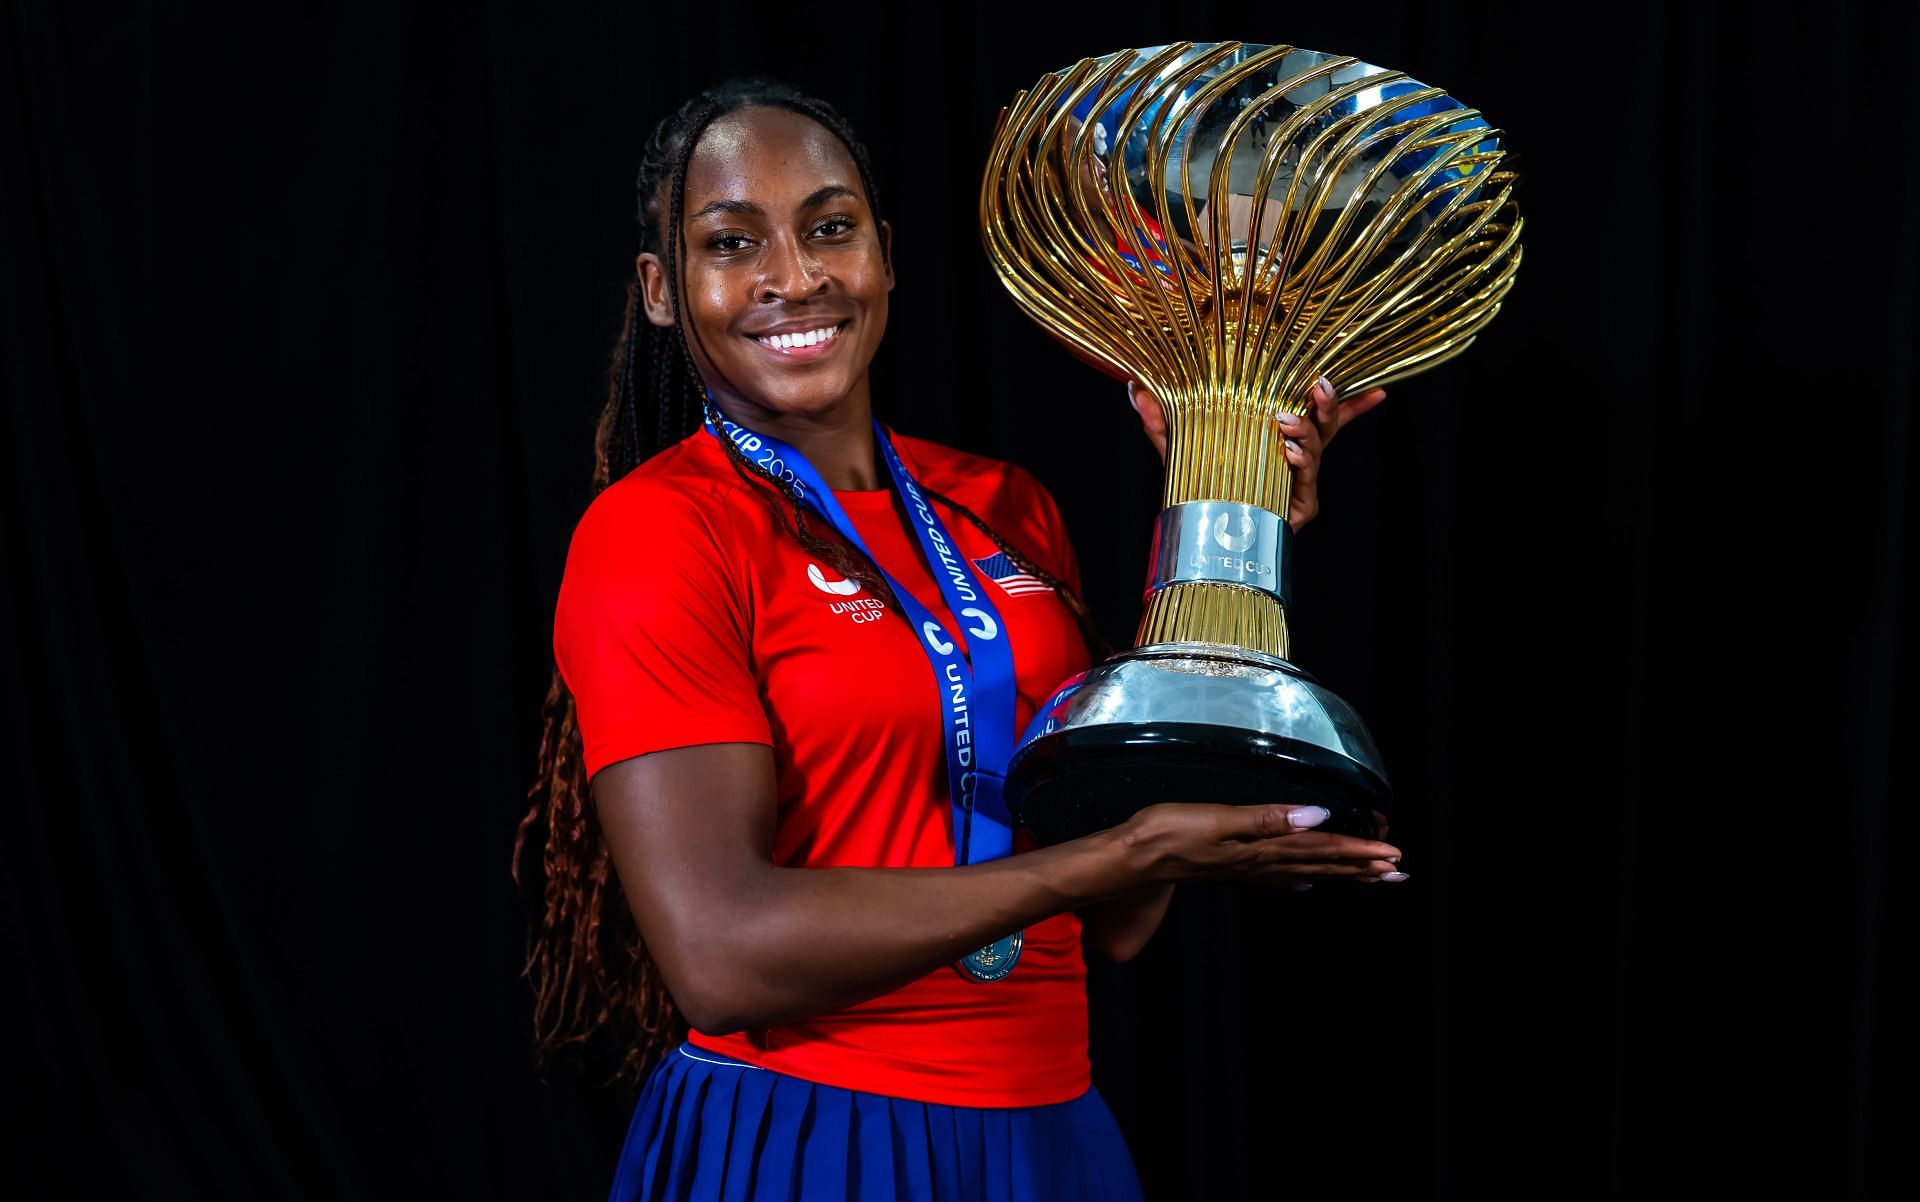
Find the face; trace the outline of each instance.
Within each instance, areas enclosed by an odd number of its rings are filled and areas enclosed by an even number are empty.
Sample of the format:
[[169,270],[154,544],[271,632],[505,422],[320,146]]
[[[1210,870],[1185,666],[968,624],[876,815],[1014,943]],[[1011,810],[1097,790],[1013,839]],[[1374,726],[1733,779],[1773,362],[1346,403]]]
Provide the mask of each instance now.
[[[870,413],[867,370],[884,334],[893,279],[884,249],[889,232],[874,221],[853,156],[830,131],[805,116],[779,108],[752,107],[715,121],[702,133],[686,168],[681,251],[681,315],[696,364],[724,414],[751,427],[774,430],[792,420]],[[669,280],[663,257],[649,253],[637,259],[647,316],[657,326],[674,324]]]

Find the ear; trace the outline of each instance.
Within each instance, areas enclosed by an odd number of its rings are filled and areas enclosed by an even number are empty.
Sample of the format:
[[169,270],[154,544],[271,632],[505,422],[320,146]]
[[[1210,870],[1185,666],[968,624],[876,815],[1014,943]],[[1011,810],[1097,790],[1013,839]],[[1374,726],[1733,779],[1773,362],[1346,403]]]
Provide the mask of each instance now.
[[652,252],[643,252],[636,257],[635,266],[640,288],[640,297],[645,314],[649,322],[656,327],[668,328],[675,325],[670,286],[664,262],[659,255]]
[[879,238],[886,270],[887,285],[889,292],[894,288],[895,280],[892,262],[893,256],[892,229],[890,222],[882,220],[878,226]]

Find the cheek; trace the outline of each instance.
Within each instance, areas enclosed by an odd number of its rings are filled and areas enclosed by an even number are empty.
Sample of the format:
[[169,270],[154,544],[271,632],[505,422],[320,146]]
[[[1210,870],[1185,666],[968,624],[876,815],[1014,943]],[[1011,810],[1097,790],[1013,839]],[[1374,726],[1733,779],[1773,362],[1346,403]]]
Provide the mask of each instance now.
[[691,308],[684,316],[689,320],[704,347],[717,353],[723,353],[732,337],[730,330],[736,308],[725,282],[709,280],[704,286],[690,290],[688,297]]
[[879,289],[868,302],[866,318],[868,342],[877,345],[886,328],[889,312],[889,297],[886,280],[882,277],[879,282]]

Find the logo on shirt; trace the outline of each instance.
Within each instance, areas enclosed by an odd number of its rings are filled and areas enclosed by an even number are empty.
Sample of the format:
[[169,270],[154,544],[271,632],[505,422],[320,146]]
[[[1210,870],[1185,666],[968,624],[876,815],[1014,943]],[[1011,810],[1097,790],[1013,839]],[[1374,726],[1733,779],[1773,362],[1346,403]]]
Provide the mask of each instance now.
[[823,593],[838,596],[849,596],[860,591],[862,586],[857,580],[847,579],[829,580],[819,565],[809,562],[807,572],[810,582]]
[[818,564],[808,563],[807,578],[816,589],[834,599],[829,608],[829,613],[846,615],[849,621],[858,624],[876,622],[882,619],[886,612],[885,605],[879,599],[869,596],[854,596],[862,591],[861,582],[851,579],[830,579]]
[[976,567],[1010,596],[1019,596],[1037,593],[1049,593],[1053,591],[1051,586],[1019,568],[1004,552],[973,561]]

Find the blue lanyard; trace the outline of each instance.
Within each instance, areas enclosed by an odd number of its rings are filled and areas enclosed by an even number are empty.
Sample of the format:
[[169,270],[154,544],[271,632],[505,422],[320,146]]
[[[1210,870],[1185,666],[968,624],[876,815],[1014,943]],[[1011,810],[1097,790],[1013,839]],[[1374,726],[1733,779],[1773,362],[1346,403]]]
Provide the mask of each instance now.
[[943,625],[914,596],[880,566],[833,493],[801,454],[783,442],[722,419],[718,430],[710,419],[705,428],[717,438],[727,438],[753,463],[792,485],[801,502],[827,520],[880,571],[916,632],[933,671],[942,712],[956,866],[1002,858],[1012,851],[1012,823],[1004,799],[1005,773],[1014,748],[1016,691],[1012,651],[999,615],[969,561],[958,550],[925,495],[899,459],[882,425],[874,421],[875,437],[899,495],[903,498],[923,555],[954,618],[964,625],[971,664]]

